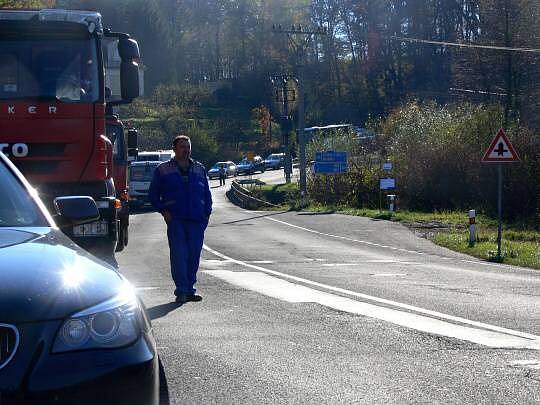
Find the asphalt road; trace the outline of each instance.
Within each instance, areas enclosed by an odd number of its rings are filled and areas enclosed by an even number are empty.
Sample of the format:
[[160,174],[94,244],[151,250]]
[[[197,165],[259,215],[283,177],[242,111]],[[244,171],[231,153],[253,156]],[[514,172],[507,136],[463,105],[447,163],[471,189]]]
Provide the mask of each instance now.
[[[487,263],[438,247],[416,236],[399,224],[334,214],[245,211],[229,203],[218,180],[213,181],[214,211],[207,231],[197,287],[204,301],[177,306],[173,301],[165,226],[159,214],[146,212],[131,216],[130,244],[118,257],[121,271],[135,284],[152,318],[163,368],[163,403],[188,404],[350,403],[383,404],[393,403],[492,403],[525,404],[540,403],[540,271]],[[268,179],[280,177],[277,171],[261,175]]]

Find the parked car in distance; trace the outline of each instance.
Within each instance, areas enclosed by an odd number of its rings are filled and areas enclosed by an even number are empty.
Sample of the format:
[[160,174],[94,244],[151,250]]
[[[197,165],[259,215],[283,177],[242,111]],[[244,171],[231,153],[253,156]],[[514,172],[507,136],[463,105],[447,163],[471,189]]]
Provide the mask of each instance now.
[[266,170],[267,169],[274,169],[272,170],[279,169],[283,167],[284,167],[285,155],[285,153],[275,153],[271,154],[266,158],[264,162]]
[[57,197],[54,202],[56,210],[55,223],[34,190],[10,161],[0,152],[0,268],[0,403],[4,405],[33,403],[76,404],[157,404],[159,400],[159,363],[156,345],[149,318],[132,285],[116,270],[79,247],[60,231],[57,226],[89,225],[100,217],[95,201],[91,197],[81,196]]
[[161,161],[161,162],[170,160],[174,155],[174,152],[171,150],[160,150],[158,151],[147,151],[139,152],[138,154],[137,161]]
[[245,158],[237,164],[237,175],[244,174],[252,174],[258,171],[264,174],[265,168],[265,164],[263,159],[259,156],[255,156],[251,161]]
[[139,161],[135,162],[132,162],[129,167],[129,206],[133,208],[140,208],[151,205],[149,199],[149,190],[155,169],[163,162],[159,161]]
[[210,179],[214,179],[219,178],[219,174],[220,170],[221,167],[225,167],[227,177],[232,177],[236,176],[237,172],[237,166],[234,162],[230,161],[220,161],[222,162],[218,162],[214,165],[208,170],[207,174]]

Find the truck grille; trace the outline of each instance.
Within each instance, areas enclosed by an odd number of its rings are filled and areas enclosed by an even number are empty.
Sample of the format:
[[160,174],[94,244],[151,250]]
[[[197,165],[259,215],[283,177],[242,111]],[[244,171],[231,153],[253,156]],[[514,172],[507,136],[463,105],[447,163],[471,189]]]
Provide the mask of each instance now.
[[27,174],[36,174],[34,173],[42,174],[46,174],[52,172],[56,170],[60,162],[58,161],[54,161],[46,160],[48,161],[30,160],[21,160],[13,162],[21,172]]
[[18,347],[19,343],[19,334],[17,328],[11,325],[4,324],[0,324],[0,369],[7,365],[14,355]]

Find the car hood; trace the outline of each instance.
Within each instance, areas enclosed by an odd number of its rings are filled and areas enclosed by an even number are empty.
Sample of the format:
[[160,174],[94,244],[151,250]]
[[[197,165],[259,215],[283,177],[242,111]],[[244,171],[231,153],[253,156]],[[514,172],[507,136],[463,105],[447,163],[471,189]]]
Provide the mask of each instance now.
[[117,294],[124,283],[124,278],[111,267],[82,250],[58,230],[47,228],[0,228],[0,322],[16,323],[42,321],[64,318],[74,313],[106,300]]
[[212,168],[208,170],[208,173],[215,173],[219,172],[219,169],[213,168]]

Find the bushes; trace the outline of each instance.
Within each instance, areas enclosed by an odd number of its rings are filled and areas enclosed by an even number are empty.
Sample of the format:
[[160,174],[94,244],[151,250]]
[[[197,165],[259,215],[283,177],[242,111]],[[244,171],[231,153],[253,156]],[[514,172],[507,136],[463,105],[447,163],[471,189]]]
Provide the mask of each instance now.
[[[434,103],[421,104],[417,102],[412,102],[390,113],[388,117],[370,125],[374,131],[379,134],[378,146],[375,150],[360,143],[352,133],[337,133],[325,138],[315,138],[307,147],[307,160],[313,160],[315,151],[333,150],[348,151],[350,169],[347,173],[330,176],[311,174],[308,178],[308,191],[311,199],[326,204],[343,204],[352,207],[377,207],[379,198],[378,179],[384,175],[380,167],[384,159],[388,158],[392,161],[400,207],[423,211],[464,210],[474,208],[491,216],[497,216],[497,165],[481,163],[481,158],[504,120],[503,108],[496,105],[479,105],[465,104],[441,106]],[[510,220],[524,220],[540,229],[540,135],[513,122],[506,131],[521,158],[521,162],[504,164],[503,215]]]
[[[477,208],[493,215],[497,210],[497,178],[496,165],[482,164],[480,160],[499,128],[503,126],[503,110],[498,106],[489,106],[465,104],[446,106],[413,102],[393,112],[386,119],[378,124],[378,132],[383,134],[383,149],[393,161],[398,194],[401,202],[411,209],[432,210]],[[506,132],[523,162],[504,165],[504,193],[503,212],[508,219],[538,216],[540,188],[540,140],[538,135],[514,122]]]

